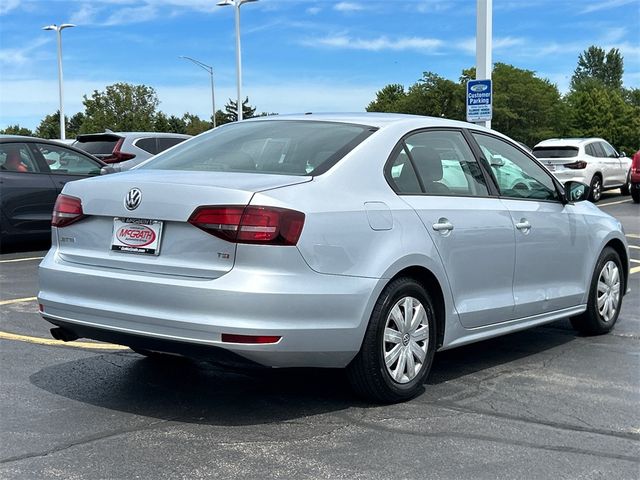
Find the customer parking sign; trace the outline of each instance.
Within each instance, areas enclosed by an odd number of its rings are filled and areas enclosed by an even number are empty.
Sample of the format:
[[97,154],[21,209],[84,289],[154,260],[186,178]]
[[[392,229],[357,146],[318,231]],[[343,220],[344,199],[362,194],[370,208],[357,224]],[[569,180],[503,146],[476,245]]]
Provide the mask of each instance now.
[[492,81],[488,79],[486,80],[472,80],[468,81],[466,95],[467,103],[467,122],[491,121],[492,117]]

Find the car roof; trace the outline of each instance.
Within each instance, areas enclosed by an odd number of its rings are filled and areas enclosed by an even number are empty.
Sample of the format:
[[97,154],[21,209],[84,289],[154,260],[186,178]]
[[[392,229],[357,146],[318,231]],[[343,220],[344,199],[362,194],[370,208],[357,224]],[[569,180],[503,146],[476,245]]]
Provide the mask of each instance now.
[[587,143],[595,141],[606,141],[601,138],[593,137],[587,138],[558,138],[548,139],[540,142],[536,144],[534,148],[539,147],[564,147],[568,146],[579,147]]
[[89,157],[102,166],[106,166],[107,164],[89,153],[79,149],[58,139],[46,139],[35,137],[15,135],[10,135],[0,134],[0,143],[17,142],[35,142],[53,145],[65,148],[71,151],[77,152]]
[[169,137],[190,138],[193,136],[186,134],[173,133],[161,132],[129,132],[110,131],[106,132],[100,132],[79,134],[78,137],[82,137],[106,135],[113,135],[125,137],[128,136],[133,136],[137,137],[141,136],[150,137]]
[[308,113],[266,116],[247,119],[248,122],[262,121],[266,120],[271,121],[297,120],[308,121],[321,121],[364,125],[377,128],[383,128],[390,125],[399,124],[415,124],[415,128],[439,127],[474,128],[472,129],[491,131],[484,127],[470,123],[438,117],[423,116],[406,114],[390,113],[359,112],[353,113],[313,113]]

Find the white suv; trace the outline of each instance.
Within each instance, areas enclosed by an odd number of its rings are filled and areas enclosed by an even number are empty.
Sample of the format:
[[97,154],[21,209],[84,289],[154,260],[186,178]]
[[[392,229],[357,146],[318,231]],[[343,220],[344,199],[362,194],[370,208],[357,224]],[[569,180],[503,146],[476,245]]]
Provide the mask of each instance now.
[[590,199],[595,203],[599,200],[603,191],[616,188],[620,188],[623,195],[629,195],[629,184],[631,160],[624,153],[620,154],[607,142],[600,138],[575,138],[571,139],[551,139],[540,142],[533,149],[533,155],[564,184],[568,181],[577,181],[590,185],[591,189]]

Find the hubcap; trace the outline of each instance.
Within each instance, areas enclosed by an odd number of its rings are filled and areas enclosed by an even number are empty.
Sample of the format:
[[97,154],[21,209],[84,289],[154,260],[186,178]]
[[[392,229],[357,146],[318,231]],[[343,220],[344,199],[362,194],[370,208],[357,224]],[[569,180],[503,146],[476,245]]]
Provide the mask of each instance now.
[[616,264],[612,261],[608,261],[603,268],[599,276],[597,288],[597,307],[600,315],[604,322],[608,322],[615,318],[620,298],[620,286],[621,284],[619,270]]
[[423,367],[426,359],[429,341],[429,327],[427,313],[422,303],[415,298],[407,296],[398,300],[390,311],[385,324],[383,346],[383,355],[386,367],[393,380],[399,383],[408,383],[416,377]]
[[599,180],[600,179],[595,179],[592,186],[593,194],[594,199],[599,199],[601,192],[601,184]]

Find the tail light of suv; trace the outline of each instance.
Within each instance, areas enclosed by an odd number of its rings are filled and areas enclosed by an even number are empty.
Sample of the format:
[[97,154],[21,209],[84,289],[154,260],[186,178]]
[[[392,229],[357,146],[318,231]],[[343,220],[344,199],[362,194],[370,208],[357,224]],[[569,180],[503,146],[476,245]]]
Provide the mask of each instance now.
[[52,226],[60,228],[67,226],[83,218],[84,216],[81,200],[75,197],[62,194],[59,194],[54,207],[52,218]]
[[119,139],[114,148],[111,156],[107,159],[102,159],[107,163],[117,163],[135,158],[136,154],[122,152],[121,149],[124,142],[124,138]]
[[296,245],[303,229],[305,217],[303,213],[293,210],[275,207],[253,206],[203,206],[197,208],[188,220],[191,224],[216,237],[232,242],[238,243],[291,246]]
[[583,161],[577,161],[569,163],[563,164],[564,167],[571,169],[585,169],[587,166],[587,162]]

